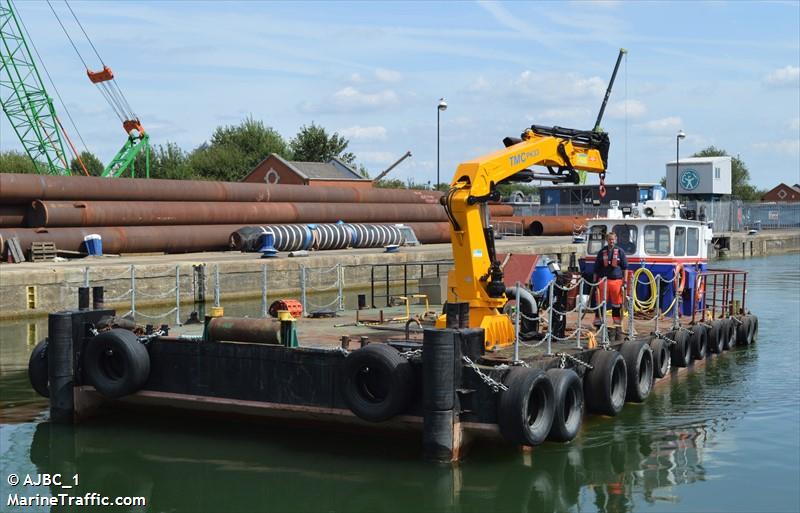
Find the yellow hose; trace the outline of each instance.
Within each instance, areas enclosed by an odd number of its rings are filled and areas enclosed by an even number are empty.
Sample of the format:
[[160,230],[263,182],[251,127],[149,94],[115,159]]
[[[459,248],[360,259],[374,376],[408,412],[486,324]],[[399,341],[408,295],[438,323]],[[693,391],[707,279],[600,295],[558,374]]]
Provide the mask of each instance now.
[[[634,272],[633,279],[633,287],[632,296],[634,304],[634,310],[637,312],[645,312],[652,311],[655,307],[658,300],[656,286],[655,278],[652,272],[645,267],[640,267]],[[645,301],[639,300],[637,292],[639,283],[639,278],[641,274],[645,274],[649,282],[641,282],[645,284],[649,283],[650,289],[649,299]]]

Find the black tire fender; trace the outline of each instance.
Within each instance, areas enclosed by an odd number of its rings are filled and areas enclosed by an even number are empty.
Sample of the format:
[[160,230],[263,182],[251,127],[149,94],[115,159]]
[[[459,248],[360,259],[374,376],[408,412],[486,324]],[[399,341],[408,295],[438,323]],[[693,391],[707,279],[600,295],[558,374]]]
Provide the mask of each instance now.
[[557,368],[545,371],[553,386],[554,392],[554,413],[552,425],[547,439],[551,441],[566,442],[573,440],[577,435],[580,429],[584,412],[584,401],[582,381],[574,370]]
[[502,392],[498,402],[498,422],[501,433],[506,440],[515,445],[535,446],[540,444],[547,438],[553,422],[554,412],[554,391],[553,384],[544,370],[521,367],[512,367],[502,381],[509,389]]
[[592,354],[590,362],[593,368],[588,370],[584,378],[584,394],[587,410],[593,413],[611,416],[617,415],[624,405],[627,385],[627,372],[624,359],[619,352],[599,349]]
[[721,334],[723,337],[723,345],[725,350],[731,349],[735,346],[736,342],[736,327],[734,322],[731,318],[723,319],[723,326],[721,330]]
[[28,377],[33,389],[41,396],[47,398],[49,397],[48,359],[47,358],[47,347],[48,339],[46,338],[38,342],[34,348],[30,356],[28,366]]
[[408,405],[413,394],[414,384],[413,370],[407,358],[401,355],[398,350],[386,344],[377,343],[366,346],[350,353],[343,361],[341,371],[341,382],[343,398],[352,412],[360,418],[372,422],[380,422],[390,419],[404,410]]
[[737,319],[732,321],[736,327],[736,345],[748,346],[752,341],[751,332],[751,319],[747,316],[742,316]]
[[752,322],[751,324],[752,328],[751,343],[755,343],[757,341],[758,337],[759,320],[757,316],[755,315],[751,315]]
[[675,343],[671,345],[670,349],[672,365],[676,367],[686,367],[691,363],[692,359],[691,349],[689,343],[689,333],[685,330],[677,330],[666,334],[669,338],[675,341]]
[[721,320],[714,320],[711,324],[711,328],[708,329],[708,351],[715,354],[719,354],[723,352],[725,348],[724,345],[724,322]]
[[622,344],[620,352],[625,362],[627,374],[626,401],[641,403],[648,398],[652,390],[654,371],[653,354],[649,345],[643,341],[639,340],[631,340]]
[[654,378],[657,379],[662,378],[668,374],[671,366],[670,353],[666,341],[656,337],[652,337],[649,342],[653,357],[653,370]]
[[700,360],[706,357],[708,346],[708,337],[707,328],[702,325],[696,325],[692,327],[692,332],[689,338],[690,347],[692,358],[695,360]]
[[149,377],[150,369],[150,358],[146,347],[138,341],[137,336],[129,330],[116,328],[100,334],[89,340],[83,356],[83,367],[87,380],[101,394],[110,398],[119,398],[136,392],[143,386]]

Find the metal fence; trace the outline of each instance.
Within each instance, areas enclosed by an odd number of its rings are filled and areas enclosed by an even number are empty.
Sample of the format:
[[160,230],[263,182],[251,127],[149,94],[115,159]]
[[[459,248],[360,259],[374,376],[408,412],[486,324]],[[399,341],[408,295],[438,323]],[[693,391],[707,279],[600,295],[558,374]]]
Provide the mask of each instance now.
[[[713,228],[715,232],[738,232],[752,230],[768,230],[794,228],[800,228],[800,203],[778,203],[744,202],[737,200],[731,201],[686,201],[686,207],[699,213],[704,210],[707,220],[713,221]],[[605,215],[608,207],[582,204],[576,205],[529,205],[515,205],[515,215],[526,216],[569,215],[576,215],[585,216],[590,218]]]

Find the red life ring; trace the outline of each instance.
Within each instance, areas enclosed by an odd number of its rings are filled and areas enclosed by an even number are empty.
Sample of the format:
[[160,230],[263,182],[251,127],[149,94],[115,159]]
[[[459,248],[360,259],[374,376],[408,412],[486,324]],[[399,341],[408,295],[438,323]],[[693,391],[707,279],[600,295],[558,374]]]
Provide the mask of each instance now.
[[[677,263],[675,269],[675,274],[674,272],[675,280],[675,288],[677,294],[682,294],[684,290],[686,282],[686,273],[682,263]],[[680,280],[677,279],[680,274]]]

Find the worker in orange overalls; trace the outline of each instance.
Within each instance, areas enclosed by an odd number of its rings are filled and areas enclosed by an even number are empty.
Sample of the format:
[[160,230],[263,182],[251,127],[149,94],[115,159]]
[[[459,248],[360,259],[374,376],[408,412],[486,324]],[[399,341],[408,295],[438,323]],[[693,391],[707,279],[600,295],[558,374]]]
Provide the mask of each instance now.
[[[609,232],[606,237],[607,245],[597,253],[594,266],[593,279],[596,283],[603,278],[607,278],[607,308],[611,307],[614,326],[621,326],[621,310],[624,300],[624,285],[627,280],[628,266],[627,259],[624,251],[616,245],[617,235],[613,232]],[[601,283],[597,288],[596,300],[599,305],[602,301],[603,287]],[[595,313],[595,325],[603,324],[600,319],[600,308]]]

